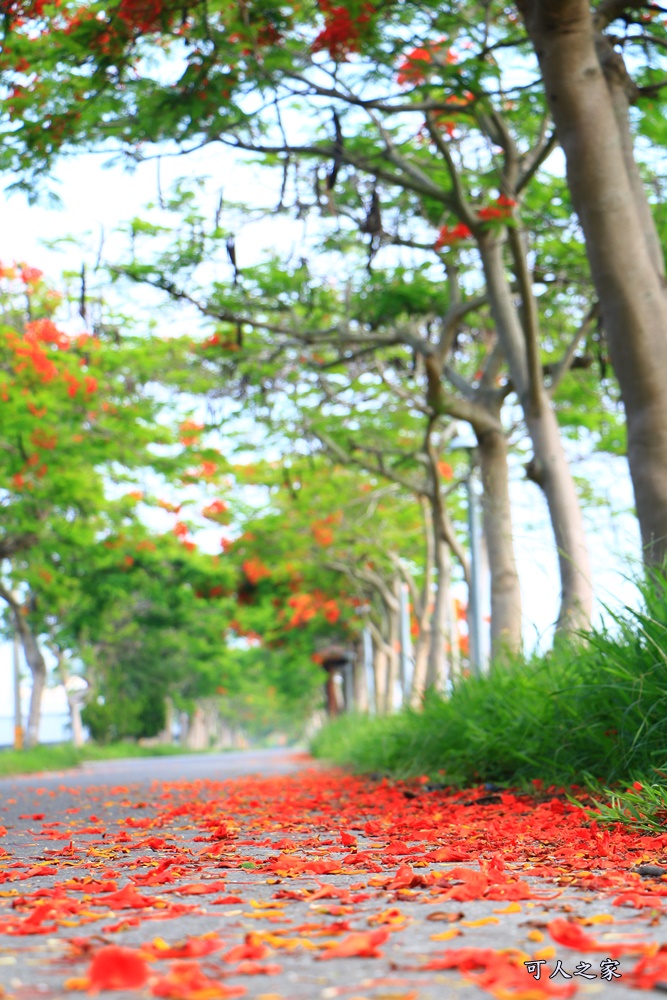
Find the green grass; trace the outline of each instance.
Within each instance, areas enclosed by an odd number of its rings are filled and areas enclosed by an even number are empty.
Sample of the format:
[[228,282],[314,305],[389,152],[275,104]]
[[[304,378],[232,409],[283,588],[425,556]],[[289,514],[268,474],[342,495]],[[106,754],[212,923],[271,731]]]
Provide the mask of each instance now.
[[[453,786],[486,782],[525,788],[538,779],[546,785],[583,786],[598,797],[608,820],[627,820],[649,829],[664,829],[667,812],[667,588],[665,581],[643,586],[644,607],[639,611],[628,610],[621,616],[609,616],[610,627],[596,630],[577,642],[560,643],[549,655],[511,662],[495,668],[490,675],[461,682],[448,700],[428,698],[422,712],[406,711],[391,717],[348,717],[337,720],[319,732],[312,743],[313,754],[360,771],[404,777],[424,774]],[[636,781],[644,787],[627,789]]]
[[43,745],[19,751],[10,749],[0,750],[0,777],[75,768],[85,761],[98,761],[140,757],[168,756],[177,754],[196,753],[175,745],[161,745],[153,747],[145,747],[131,743],[120,743],[101,746],[89,744],[77,750],[71,743]]

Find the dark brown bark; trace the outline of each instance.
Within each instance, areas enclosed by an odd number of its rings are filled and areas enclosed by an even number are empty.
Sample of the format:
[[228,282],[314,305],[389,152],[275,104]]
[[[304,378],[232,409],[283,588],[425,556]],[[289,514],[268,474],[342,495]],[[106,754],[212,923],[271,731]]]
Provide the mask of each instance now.
[[667,553],[667,304],[661,259],[657,260],[651,226],[647,226],[646,196],[637,181],[627,125],[614,83],[607,80],[599,54],[605,50],[596,29],[588,0],[522,0],[518,3],[538,57],[547,98],[566,159],[568,185],[584,233],[591,272],[598,295],[609,352],[620,386],[627,419],[629,464],[646,563],[653,565],[661,563]]

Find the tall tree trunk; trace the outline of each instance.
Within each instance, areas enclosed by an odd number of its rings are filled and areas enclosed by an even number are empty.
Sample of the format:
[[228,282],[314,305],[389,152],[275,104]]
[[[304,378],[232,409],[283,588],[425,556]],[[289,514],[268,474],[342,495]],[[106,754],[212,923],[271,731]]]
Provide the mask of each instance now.
[[435,548],[435,560],[437,580],[430,634],[431,639],[428,664],[427,686],[442,694],[446,691],[449,678],[449,655],[447,647],[450,592],[451,580],[451,559],[448,545],[441,538],[437,538]]
[[354,693],[353,704],[354,711],[358,713],[367,713],[369,710],[369,696],[366,672],[366,665],[364,661],[364,654],[361,641],[360,640],[355,643],[354,651],[353,670],[353,689]]
[[646,196],[638,183],[626,126],[605,76],[596,45],[596,29],[588,0],[519,0],[518,6],[523,15],[539,61],[548,102],[566,159],[568,186],[583,229],[592,276],[598,294],[606,339],[625,407],[628,436],[628,457],[645,558],[649,565],[661,564],[667,553],[667,303],[661,258],[657,260],[651,226],[647,224]]
[[386,699],[387,687],[388,663],[387,651],[384,644],[374,643],[374,671],[376,698],[376,707],[378,715],[384,715],[388,714],[387,698]]
[[26,731],[25,742],[25,747],[32,747],[38,744],[41,715],[41,704],[47,676],[46,664],[38,644],[22,612],[22,606],[13,592],[7,591],[4,587],[0,587],[0,595],[10,606],[13,622],[23,647],[25,658],[32,676],[32,686]]
[[506,652],[514,653],[520,651],[522,639],[521,597],[518,573],[514,554],[512,516],[509,492],[509,481],[506,436],[500,431],[486,430],[477,434],[479,459],[483,489],[482,500],[483,525],[489,564],[491,588],[491,651],[492,661]]
[[421,706],[423,696],[426,688],[428,672],[428,663],[430,643],[430,628],[427,634],[421,633],[415,647],[414,662],[414,668],[412,688],[410,692],[409,701],[409,706],[418,710]]
[[514,385],[521,404],[534,455],[528,471],[531,478],[541,487],[546,500],[558,555],[561,585],[561,601],[556,628],[564,632],[589,628],[593,597],[591,575],[586,539],[580,505],[554,411],[540,378],[537,384],[531,383],[525,336],[505,271],[501,238],[491,234],[479,243],[492,313]]
[[53,643],[48,643],[48,647],[52,653],[56,657],[58,674],[65,690],[70,716],[70,725],[73,745],[78,749],[84,745],[81,709],[85,696],[84,691],[72,689],[69,685],[71,675],[69,670],[66,653]]
[[389,638],[387,650],[388,665],[386,683],[386,709],[388,714],[394,713],[396,705],[395,701],[396,691],[400,678],[400,605],[396,598],[386,609],[389,626]]

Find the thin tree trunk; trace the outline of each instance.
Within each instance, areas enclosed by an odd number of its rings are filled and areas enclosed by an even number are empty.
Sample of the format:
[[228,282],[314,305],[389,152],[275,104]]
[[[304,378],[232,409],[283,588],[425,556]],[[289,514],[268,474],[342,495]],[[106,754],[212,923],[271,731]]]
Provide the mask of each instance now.
[[70,716],[70,725],[73,745],[78,749],[84,745],[81,711],[82,702],[85,696],[82,691],[68,689],[68,683],[71,676],[68,666],[66,653],[53,643],[49,643],[48,647],[57,660],[57,668],[59,676],[65,690]]
[[437,583],[431,627],[431,640],[428,664],[427,686],[442,694],[446,691],[449,674],[448,666],[447,635],[448,609],[451,579],[451,560],[448,546],[441,539],[437,539],[435,549]]
[[354,711],[358,713],[367,713],[369,710],[369,697],[366,673],[366,669],[361,642],[359,640],[355,645],[355,652],[353,664],[353,673]]
[[46,684],[47,671],[43,656],[36,640],[22,614],[20,606],[12,606],[13,617],[24,651],[25,658],[32,675],[32,685],[26,731],[25,746],[30,747],[36,746],[39,741],[39,731],[41,719],[41,709],[43,694]]
[[389,625],[389,639],[387,651],[388,663],[386,682],[386,708],[388,715],[395,711],[395,695],[400,676],[400,606],[397,600],[387,607],[387,613]]
[[447,604],[447,641],[449,646],[449,650],[451,669],[451,678],[453,684],[461,677],[461,656],[459,636],[459,626],[455,599],[450,587]]
[[574,482],[564,449],[554,410],[541,382],[531,385],[523,331],[505,272],[501,241],[495,236],[489,236],[480,245],[491,309],[501,344],[509,365],[511,377],[521,404],[534,455],[528,471],[530,476],[541,488],[546,499],[558,556],[561,585],[561,601],[557,622],[557,630],[566,632],[589,628],[593,597],[591,574],[583,520]]
[[521,649],[522,633],[521,594],[514,550],[507,456],[507,440],[502,432],[489,430],[477,434],[480,469],[483,488],[482,497],[483,524],[489,565],[491,588],[491,652],[492,662],[504,652],[515,653]]
[[10,607],[15,628],[23,647],[25,658],[32,676],[32,685],[25,740],[25,747],[31,747],[37,745],[39,738],[39,732],[41,717],[41,704],[47,676],[46,664],[38,644],[23,614],[21,605],[15,594],[0,586],[0,597],[6,601]]
[[376,643],[374,645],[374,669],[377,711],[377,715],[386,715],[388,711],[386,695],[387,689],[388,662],[387,653],[384,647]]
[[420,630],[420,635],[419,640],[415,647],[413,683],[409,698],[410,707],[417,709],[421,707],[424,693],[426,688],[428,671],[429,648],[430,644],[427,640],[430,638],[430,628],[428,634],[423,634]]
[[641,191],[629,155],[627,127],[615,103],[596,49],[596,30],[588,0],[519,0],[518,7],[522,12],[540,64],[546,96],[566,159],[568,186],[583,229],[592,276],[598,295],[606,339],[625,405],[628,435],[628,456],[645,559],[650,566],[661,564],[667,552],[667,302],[661,260],[657,266],[650,226],[647,231],[645,193]]

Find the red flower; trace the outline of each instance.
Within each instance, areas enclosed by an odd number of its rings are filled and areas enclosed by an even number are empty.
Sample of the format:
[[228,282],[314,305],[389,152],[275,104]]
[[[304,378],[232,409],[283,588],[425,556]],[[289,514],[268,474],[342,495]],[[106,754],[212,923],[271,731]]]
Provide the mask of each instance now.
[[270,577],[270,572],[267,567],[263,564],[259,558],[254,557],[243,562],[242,567],[247,579],[251,585],[256,585],[262,578]]
[[[27,286],[33,286],[37,284],[43,275],[42,271],[36,268],[30,267],[26,265],[21,265],[20,272],[20,278]],[[25,62],[25,60],[21,60],[21,62]],[[16,68],[18,69],[18,64]]]
[[198,432],[204,429],[204,425],[192,420],[187,420],[180,424],[181,435],[180,440],[184,445],[189,446],[196,445],[199,441],[199,436]]
[[408,54],[398,68],[397,81],[398,85],[411,84],[416,85],[424,82],[426,78],[428,64],[432,63],[432,53],[427,49],[422,47],[418,47]]
[[228,514],[228,506],[220,499],[214,501],[202,509],[202,515],[206,518],[224,524],[228,523],[229,519]]
[[149,32],[158,30],[162,25],[165,18],[165,8],[162,0],[121,0],[117,13],[119,18],[129,27],[142,32]]
[[35,447],[47,450],[52,450],[57,445],[57,435],[48,435],[44,430],[37,429],[32,432],[30,440]]
[[137,989],[145,985],[149,976],[149,967],[139,953],[133,949],[110,945],[100,949],[94,957],[88,971],[88,978],[91,988],[96,990],[127,989]]
[[463,239],[471,238],[472,234],[471,230],[464,223],[459,223],[451,228],[445,224],[440,230],[438,236],[434,244],[434,249],[439,250],[446,246],[451,246]]
[[505,217],[505,213],[500,208],[493,206],[485,206],[478,210],[478,216],[481,220],[488,221],[496,219],[501,219]]
[[333,6],[330,0],[319,0],[319,6],[325,17],[325,26],[315,39],[312,46],[313,53],[327,49],[332,58],[338,61],[344,61],[351,52],[360,52],[363,28],[367,23],[374,12],[374,7],[369,3],[364,3],[359,14],[353,17],[351,11],[344,6]]
[[[425,82],[430,66],[433,62],[433,53],[438,53],[443,48],[440,44],[430,49],[423,47],[417,47],[408,54],[398,68],[397,81],[399,85],[411,84],[416,85]],[[445,60],[447,64],[457,63],[457,56],[451,49],[446,51]]]

